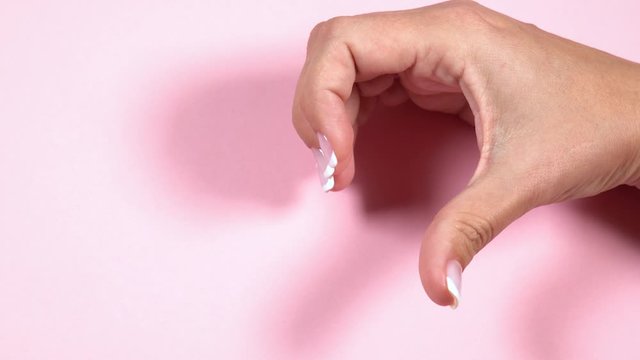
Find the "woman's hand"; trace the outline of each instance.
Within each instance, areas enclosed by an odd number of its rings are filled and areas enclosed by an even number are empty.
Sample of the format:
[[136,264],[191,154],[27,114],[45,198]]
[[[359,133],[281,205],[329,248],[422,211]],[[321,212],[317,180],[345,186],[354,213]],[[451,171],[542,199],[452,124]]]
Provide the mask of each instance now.
[[377,99],[392,106],[408,99],[424,109],[455,114],[474,125],[481,154],[477,168],[467,187],[437,214],[426,231],[420,255],[420,273],[423,285],[430,298],[438,304],[456,306],[459,300],[460,272],[483,247],[511,222],[536,206],[594,195],[622,184],[640,185],[640,65],[553,35],[469,1],[452,1],[418,9],[335,18],[317,25],[310,35],[306,62],[299,79],[293,106],[293,123],[301,138],[315,153],[324,191],[344,189],[354,177],[353,145],[358,125]]

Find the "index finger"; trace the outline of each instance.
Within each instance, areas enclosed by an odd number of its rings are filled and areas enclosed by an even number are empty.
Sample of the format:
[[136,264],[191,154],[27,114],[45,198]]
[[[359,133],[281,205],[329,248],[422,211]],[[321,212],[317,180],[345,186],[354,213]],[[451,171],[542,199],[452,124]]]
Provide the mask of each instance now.
[[[455,59],[462,60],[452,49],[461,48],[462,40],[455,38],[456,31],[451,22],[451,8],[454,14],[468,7],[467,2],[453,2],[412,10],[376,13],[347,17],[338,17],[317,25],[311,33],[308,44],[306,61],[297,84],[293,107],[293,123],[298,133],[307,146],[313,149],[321,149],[317,155],[321,174],[330,174],[337,190],[351,183],[353,171],[347,167],[353,166],[354,125],[358,110],[348,106],[358,102],[358,93],[354,86],[357,82],[370,80],[382,75],[408,73],[410,78],[423,78],[456,85],[463,69]],[[325,168],[333,155],[335,160],[333,169]],[[319,139],[326,139],[325,144],[320,144]],[[449,60],[442,61],[446,54]]]

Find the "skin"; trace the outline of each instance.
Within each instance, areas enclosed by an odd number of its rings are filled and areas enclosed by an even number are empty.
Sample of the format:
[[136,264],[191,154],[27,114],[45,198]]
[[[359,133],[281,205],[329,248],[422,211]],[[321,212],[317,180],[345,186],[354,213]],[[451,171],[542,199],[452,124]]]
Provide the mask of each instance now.
[[595,195],[620,185],[640,186],[640,65],[554,35],[491,10],[471,1],[452,1],[417,9],[334,18],[315,26],[309,38],[306,61],[298,82],[293,107],[293,125],[308,148],[318,148],[316,131],[326,135],[338,158],[333,192],[350,185],[354,175],[353,147],[357,130],[377,101],[391,106],[409,100],[426,110],[455,114],[474,125],[481,156],[475,172],[465,189],[438,212],[425,232],[419,262],[421,280],[429,297],[439,305],[451,305],[454,301],[445,284],[446,263],[457,259],[464,269],[480,250],[511,222],[537,206]]

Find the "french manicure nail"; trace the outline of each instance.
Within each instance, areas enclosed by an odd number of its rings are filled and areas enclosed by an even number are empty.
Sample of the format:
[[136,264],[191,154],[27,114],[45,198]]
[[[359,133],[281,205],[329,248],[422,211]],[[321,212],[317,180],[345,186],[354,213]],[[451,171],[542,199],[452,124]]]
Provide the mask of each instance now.
[[327,164],[327,160],[320,149],[312,149],[313,156],[316,162],[316,167],[318,175],[319,180],[323,191],[326,192],[330,191],[335,185],[335,181],[333,175],[335,169]]
[[328,166],[335,168],[337,165],[337,158],[333,149],[330,143],[324,134],[320,133],[317,133],[318,140],[320,145],[320,149],[321,149],[324,155],[328,160]]
[[334,187],[335,183],[334,178],[332,175],[331,177],[326,180],[326,181],[322,186],[323,191],[326,192],[330,191]]
[[323,172],[323,176],[327,179],[333,175],[335,171],[335,167],[330,166],[328,163]]
[[461,282],[462,268],[459,262],[455,260],[451,260],[447,263],[446,272],[446,283],[448,291],[450,292],[454,299],[454,303],[450,305],[452,309],[456,309],[460,303],[461,293]]
[[319,133],[317,135],[320,146],[320,149],[312,149],[313,154],[315,159],[319,178],[323,191],[326,192],[330,191],[335,186],[335,180],[333,176],[335,172],[335,168],[337,164],[337,158],[327,138],[323,134]]
[[322,152],[320,149],[311,149],[312,152],[316,163],[316,170],[317,170],[320,182],[323,184],[326,182],[326,178],[324,175],[324,170],[326,166],[326,161]]

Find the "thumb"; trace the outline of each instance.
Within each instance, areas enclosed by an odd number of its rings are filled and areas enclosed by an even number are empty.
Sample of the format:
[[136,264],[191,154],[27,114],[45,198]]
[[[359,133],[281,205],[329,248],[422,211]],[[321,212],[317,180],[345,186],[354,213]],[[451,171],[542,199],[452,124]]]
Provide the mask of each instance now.
[[531,192],[519,189],[505,177],[492,177],[485,175],[473,180],[464,190],[437,213],[425,234],[420,252],[419,267],[422,284],[429,297],[438,305],[449,305],[455,309],[460,302],[461,272],[469,264],[473,257],[501,231],[513,221],[532,208],[529,198]]

